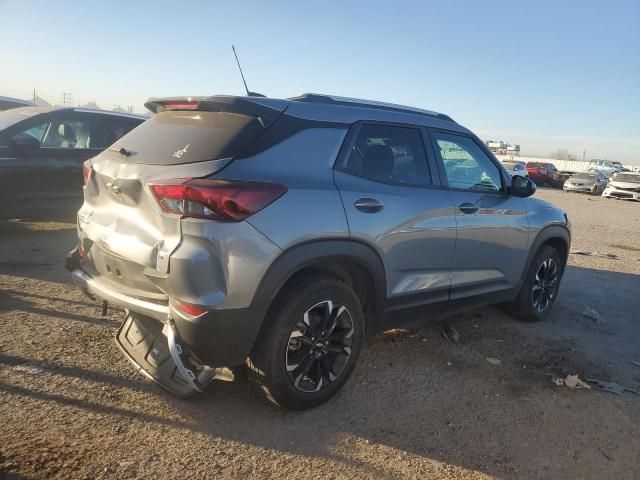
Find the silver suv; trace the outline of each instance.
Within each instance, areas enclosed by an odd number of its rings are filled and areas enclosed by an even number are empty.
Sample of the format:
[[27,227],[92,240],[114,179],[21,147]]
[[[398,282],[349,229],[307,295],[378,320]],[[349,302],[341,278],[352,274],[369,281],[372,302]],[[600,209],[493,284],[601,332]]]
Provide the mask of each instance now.
[[444,114],[396,105],[312,94],[289,99],[219,96],[195,98],[151,99],[146,105],[155,115],[84,166],[84,203],[78,214],[79,245],[66,260],[74,282],[93,296],[124,308],[127,316],[117,335],[118,346],[139,371],[176,395],[185,397],[202,390],[213,378],[232,379],[231,367],[246,364],[257,387],[272,401],[286,408],[303,409],[318,405],[339,391],[353,370],[365,337],[401,324],[483,304],[504,303],[519,317],[534,321],[547,315],[556,298],[570,246],[570,228],[566,215],[556,207],[531,197],[536,186],[524,176],[511,177],[477,137]]

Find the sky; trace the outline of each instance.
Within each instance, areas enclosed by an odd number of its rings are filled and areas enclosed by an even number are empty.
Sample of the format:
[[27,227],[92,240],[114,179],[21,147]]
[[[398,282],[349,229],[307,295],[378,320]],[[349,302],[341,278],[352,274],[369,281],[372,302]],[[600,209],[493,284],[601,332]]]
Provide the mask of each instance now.
[[312,92],[388,101],[446,113],[484,139],[503,140],[521,145],[523,154],[546,155],[563,148],[580,158],[605,158],[640,164],[640,0],[582,0],[514,2],[510,0],[394,1],[332,1],[312,2],[278,1],[92,1],[60,0],[54,1],[0,0],[0,95],[31,97],[33,90],[48,101],[61,102],[62,92],[71,92],[74,105],[94,100],[104,108],[132,105],[141,112],[146,98],[154,96],[229,94],[240,95],[245,93],[230,45],[235,43],[250,90],[281,98]]

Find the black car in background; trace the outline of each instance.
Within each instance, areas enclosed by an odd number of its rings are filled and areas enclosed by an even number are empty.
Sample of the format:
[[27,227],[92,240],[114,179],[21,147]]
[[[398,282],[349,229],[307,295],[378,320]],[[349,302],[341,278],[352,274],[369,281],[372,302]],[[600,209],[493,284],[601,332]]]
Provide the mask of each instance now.
[[82,202],[82,163],[99,153],[145,120],[142,116],[125,113],[77,108],[23,107],[0,112],[0,221],[12,218],[35,219],[72,219]]

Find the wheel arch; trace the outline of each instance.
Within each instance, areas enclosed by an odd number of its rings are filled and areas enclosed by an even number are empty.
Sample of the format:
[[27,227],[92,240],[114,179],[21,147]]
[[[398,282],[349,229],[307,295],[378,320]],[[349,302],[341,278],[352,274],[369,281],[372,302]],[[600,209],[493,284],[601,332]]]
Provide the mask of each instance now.
[[561,258],[563,271],[568,260],[571,238],[570,232],[566,226],[557,224],[544,227],[537,235],[530,247],[527,259],[526,266],[521,275],[520,284],[523,284],[530,265],[539,249],[545,245],[549,245],[557,250]]
[[367,333],[375,333],[381,327],[386,297],[386,278],[383,262],[373,248],[360,242],[351,240],[317,240],[296,245],[282,252],[271,265],[263,277],[252,302],[252,309],[263,321],[274,299],[290,284],[303,275],[311,274],[315,272],[332,274],[346,282],[352,287],[362,302],[365,315]]

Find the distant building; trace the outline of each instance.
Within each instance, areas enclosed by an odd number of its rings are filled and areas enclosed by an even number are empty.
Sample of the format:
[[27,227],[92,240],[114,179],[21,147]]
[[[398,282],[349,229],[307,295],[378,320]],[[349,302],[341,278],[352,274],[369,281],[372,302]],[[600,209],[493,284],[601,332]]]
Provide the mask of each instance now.
[[507,155],[520,156],[520,145],[512,145],[506,142],[502,141],[487,140],[485,143],[490,150],[495,154],[500,155]]

